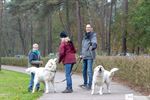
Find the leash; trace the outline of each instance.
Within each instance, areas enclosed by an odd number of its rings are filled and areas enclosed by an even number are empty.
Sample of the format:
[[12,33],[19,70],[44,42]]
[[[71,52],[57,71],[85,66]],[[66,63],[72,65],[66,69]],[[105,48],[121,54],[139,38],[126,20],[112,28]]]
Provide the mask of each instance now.
[[[73,72],[76,72],[77,68],[78,68],[79,64],[80,63],[82,59],[80,57],[77,59],[79,59],[78,63],[77,63],[75,68],[74,71],[72,71],[71,76],[74,74]],[[66,81],[66,78],[60,81],[54,83],[61,83]]]

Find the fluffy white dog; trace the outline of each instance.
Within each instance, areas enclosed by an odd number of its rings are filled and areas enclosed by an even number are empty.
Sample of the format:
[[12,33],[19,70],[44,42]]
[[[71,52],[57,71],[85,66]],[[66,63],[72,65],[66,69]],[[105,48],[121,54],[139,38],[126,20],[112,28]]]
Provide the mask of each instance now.
[[37,67],[31,67],[26,69],[26,72],[30,73],[34,73],[35,74],[34,79],[34,84],[32,92],[33,94],[35,92],[36,84],[40,82],[44,82],[45,86],[45,91],[46,89],[45,93],[49,93],[50,87],[50,82],[53,86],[54,91],[55,93],[54,81],[56,70],[57,67],[56,62],[57,59],[50,59],[45,66],[46,67],[35,68]]
[[107,86],[107,90],[109,94],[110,92],[110,84],[112,79],[112,75],[113,76],[115,71],[120,70],[118,68],[114,68],[109,71],[105,70],[103,66],[101,65],[97,66],[94,70],[93,78],[92,85],[92,90],[91,94],[93,95],[95,90],[95,86],[99,86],[99,94],[102,95],[103,93],[103,86],[105,82]]

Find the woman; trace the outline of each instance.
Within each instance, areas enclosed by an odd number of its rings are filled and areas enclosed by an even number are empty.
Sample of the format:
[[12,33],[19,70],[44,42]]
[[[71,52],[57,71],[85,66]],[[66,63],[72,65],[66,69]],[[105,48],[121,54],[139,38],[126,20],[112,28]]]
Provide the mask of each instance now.
[[73,92],[72,85],[72,81],[71,74],[73,66],[76,62],[76,60],[75,55],[76,51],[73,44],[70,40],[66,33],[67,32],[61,32],[60,34],[61,42],[59,48],[59,64],[61,61],[64,65],[65,69],[66,82],[67,86],[65,90],[61,92],[64,93],[71,93]]

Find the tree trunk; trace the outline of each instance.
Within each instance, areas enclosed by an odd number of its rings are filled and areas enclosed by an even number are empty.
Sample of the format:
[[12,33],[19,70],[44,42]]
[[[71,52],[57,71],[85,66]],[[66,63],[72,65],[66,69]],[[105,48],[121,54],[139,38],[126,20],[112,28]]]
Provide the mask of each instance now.
[[21,33],[24,38],[23,37],[24,43],[24,55],[27,55],[28,53],[28,49],[30,41],[29,43],[29,41],[30,37],[29,39],[30,33],[29,28],[30,24],[28,18],[29,16],[26,12],[25,15],[22,20],[21,22],[22,26],[22,31],[23,29],[22,33]]
[[88,0],[86,1],[87,5],[86,8],[87,8],[88,20],[91,25],[93,25],[93,23],[90,10],[90,5]]
[[0,49],[1,53],[0,51],[0,56],[4,56],[8,53],[5,52],[7,52],[6,45],[4,45],[6,40],[4,38],[5,35],[3,31],[3,25],[4,21],[3,23],[4,13],[4,3],[6,3],[2,0],[0,0],[0,46],[1,48]]
[[51,53],[52,53],[52,15],[50,14],[48,18],[48,54]]
[[25,44],[25,42],[24,40],[22,28],[21,19],[19,15],[17,18],[18,24],[19,29],[18,27],[19,31],[19,33],[18,31],[19,35],[21,41],[23,52],[24,55],[26,50],[24,49],[26,49]]
[[82,23],[81,19],[80,8],[80,1],[78,0],[76,0],[76,13],[77,21],[77,25],[78,39],[78,43],[79,53],[81,51],[81,47],[82,35],[82,27],[81,29],[82,25],[81,23]]
[[61,11],[59,11],[59,18],[63,28],[65,29],[63,30],[67,30],[67,29],[64,23],[62,13],[61,15]]
[[105,38],[104,25],[104,18],[102,16],[100,19],[100,29],[101,33],[100,31],[101,41],[101,49],[104,53],[105,49]]
[[68,30],[66,30],[70,37],[72,37],[72,34],[70,28],[70,23],[69,10],[69,0],[65,0],[66,6],[66,29]]
[[31,47],[32,49],[33,41],[33,24],[32,19],[30,23],[31,25],[30,29],[31,27],[30,31],[30,35],[32,36],[30,36],[31,40],[30,39],[31,43]]
[[138,45],[137,50],[137,55],[141,54],[140,53],[140,47]]
[[[46,41],[47,37],[46,39],[46,34],[41,33],[42,37],[41,36],[42,42],[40,45],[40,47],[42,47],[41,51],[42,50],[43,57],[44,56],[46,56],[46,52],[47,50],[46,45]],[[48,48],[49,48],[49,47],[48,46]]]
[[110,6],[109,14],[109,18],[108,31],[108,37],[107,50],[107,55],[110,55],[111,53],[111,26],[112,16],[113,2],[114,1],[111,1]]
[[122,50],[124,57],[126,55],[127,49],[126,43],[127,29],[127,23],[128,9],[128,0],[123,0],[123,15],[122,19],[123,17],[122,22]]
[[[3,4],[2,0],[0,0],[0,36],[1,34],[0,39],[0,45],[3,45],[1,44],[2,42],[2,22],[3,10]],[[1,53],[0,51],[0,55],[1,57]]]
[[[2,42],[2,37],[1,39],[2,35],[2,18],[3,8],[3,4],[2,0],[0,0],[0,36],[1,34],[0,41],[0,47],[2,44],[1,45]],[[0,72],[1,70],[1,55],[2,55],[0,51]],[[0,50],[1,50],[1,49],[0,48]]]
[[[97,11],[98,15],[99,14],[100,20],[100,30],[101,42],[100,46],[101,44],[101,51],[104,52],[105,52],[106,47],[105,42],[106,41],[105,34],[105,25],[104,27],[105,23],[104,25],[105,21],[105,5],[103,4],[105,4],[104,0],[103,0],[100,8],[98,4],[97,7],[98,10]],[[100,13],[99,13],[98,12],[102,12]]]

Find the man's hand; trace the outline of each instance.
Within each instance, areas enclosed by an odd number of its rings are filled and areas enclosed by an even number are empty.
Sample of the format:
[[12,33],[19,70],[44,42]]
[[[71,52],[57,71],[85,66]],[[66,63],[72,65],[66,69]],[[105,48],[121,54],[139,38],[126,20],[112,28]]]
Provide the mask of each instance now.
[[39,61],[40,64],[43,65],[43,61]]
[[89,49],[91,51],[95,50],[97,48],[97,44],[96,43],[92,43],[94,44],[90,46]]
[[83,55],[80,55],[79,58],[82,59],[83,59]]
[[60,64],[60,60],[58,59],[56,62],[56,64]]
[[91,47],[90,45],[89,50],[92,51],[93,49],[92,45]]
[[43,65],[43,61],[39,61],[39,65],[42,66]]

